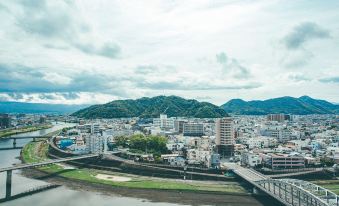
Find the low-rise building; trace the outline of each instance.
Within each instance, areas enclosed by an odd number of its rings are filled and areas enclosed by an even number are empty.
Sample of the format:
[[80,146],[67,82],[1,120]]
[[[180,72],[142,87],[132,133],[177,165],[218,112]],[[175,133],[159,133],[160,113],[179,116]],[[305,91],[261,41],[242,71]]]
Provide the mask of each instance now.
[[255,167],[262,164],[262,158],[259,154],[255,154],[252,152],[244,152],[241,157],[241,162],[243,165],[247,165],[251,167]]
[[279,154],[270,154],[265,158],[266,160],[266,165],[267,165],[272,169],[280,169],[299,168],[304,168],[305,166],[305,159],[303,156],[299,155],[295,155]]
[[267,148],[276,146],[278,142],[277,141],[275,138],[271,137],[270,137],[258,136],[260,137],[256,137],[247,139],[246,144],[247,144],[249,149],[258,148]]
[[166,155],[161,155],[161,158],[165,164],[168,164],[172,166],[182,166],[182,167],[186,165],[186,161],[184,157],[180,155],[176,154],[164,154]]

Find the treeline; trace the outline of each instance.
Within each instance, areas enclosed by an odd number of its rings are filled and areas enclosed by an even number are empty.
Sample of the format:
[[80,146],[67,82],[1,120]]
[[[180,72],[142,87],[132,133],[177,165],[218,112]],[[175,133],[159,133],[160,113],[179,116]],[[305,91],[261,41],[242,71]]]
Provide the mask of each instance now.
[[107,103],[108,104],[94,105],[89,107],[78,111],[72,114],[74,116],[91,119],[96,118],[114,118],[133,117],[152,118],[159,117],[160,114],[166,111],[166,114],[170,117],[185,117],[208,118],[217,118],[227,116],[227,113],[221,108],[217,106],[210,103],[204,102],[198,102],[197,100],[189,99],[185,99],[180,97],[174,96],[158,96],[151,98],[146,98],[146,97],[134,100],[118,100]]
[[125,136],[120,136],[115,138],[115,144],[118,148],[119,147],[129,148],[131,152],[142,153],[151,153],[155,156],[161,156],[159,155],[168,153],[167,147],[166,146],[167,140],[165,137],[152,135],[147,136],[140,134],[136,134],[138,135],[133,135],[129,137]]

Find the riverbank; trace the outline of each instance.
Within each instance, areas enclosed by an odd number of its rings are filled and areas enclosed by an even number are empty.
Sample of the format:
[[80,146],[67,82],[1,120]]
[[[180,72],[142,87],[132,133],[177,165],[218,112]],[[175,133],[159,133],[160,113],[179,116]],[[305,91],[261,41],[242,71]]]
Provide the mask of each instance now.
[[10,129],[1,130],[0,133],[0,138],[9,136],[19,134],[30,132],[31,132],[44,129],[48,129],[54,126],[51,124],[44,124],[42,125],[29,126],[17,129],[16,128]]
[[339,194],[339,180],[320,180],[318,181],[312,181],[312,183],[316,184],[327,189],[328,189],[333,192],[337,194],[338,196]]
[[[121,173],[81,168],[66,169],[61,165],[52,165],[46,167],[38,168],[38,170],[46,174],[57,174],[57,176],[70,180],[76,180],[85,184],[91,183],[96,184],[120,188],[140,189],[163,190],[170,190],[192,192],[210,192],[223,194],[242,195],[249,195],[248,191],[243,186],[236,182],[205,181],[196,181],[159,178],[132,175]],[[44,140],[39,142],[31,142],[24,147],[22,151],[22,160],[27,163],[42,161],[47,159],[48,144]],[[117,177],[128,178],[130,181],[113,181],[109,179],[96,178],[101,175],[105,175]]]

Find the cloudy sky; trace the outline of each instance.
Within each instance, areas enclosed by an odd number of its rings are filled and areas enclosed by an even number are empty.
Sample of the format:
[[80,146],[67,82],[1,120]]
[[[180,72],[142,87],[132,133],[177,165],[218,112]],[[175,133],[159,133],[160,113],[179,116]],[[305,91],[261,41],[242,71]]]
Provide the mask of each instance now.
[[249,0],[238,1],[234,0],[170,0],[148,1],[132,0],[125,1],[103,0],[54,1],[34,0],[0,0],[0,101],[43,102],[53,103],[84,104],[104,103],[112,100],[161,95],[176,95],[221,104],[233,98],[242,98],[246,100],[264,99],[282,96],[300,96],[304,95],[339,103],[339,0],[296,0],[290,1],[266,0],[259,1]]

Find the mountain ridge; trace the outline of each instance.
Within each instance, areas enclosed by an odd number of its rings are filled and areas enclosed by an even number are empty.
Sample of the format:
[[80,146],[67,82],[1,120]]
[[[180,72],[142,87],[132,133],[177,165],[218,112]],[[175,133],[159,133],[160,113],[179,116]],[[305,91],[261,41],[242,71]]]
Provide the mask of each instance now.
[[175,96],[158,96],[154,97],[144,97],[134,100],[130,99],[126,100],[116,100],[105,104],[99,105],[94,105],[84,109],[77,111],[71,115],[84,118],[112,118],[135,117],[139,117],[150,118],[159,117],[160,113],[166,112],[166,114],[170,117],[178,116],[185,117],[210,118],[214,118],[227,116],[227,113],[220,107],[207,102],[200,102],[196,100],[192,99],[185,99],[181,97]]
[[[89,118],[102,117],[107,116],[107,118],[132,117],[156,117],[168,107],[166,113],[170,116],[205,117],[221,117],[227,115],[227,113],[250,115],[263,115],[271,113],[280,113],[299,114],[303,115],[308,114],[339,114],[339,104],[329,102],[325,100],[315,99],[305,95],[297,98],[288,96],[281,97],[264,100],[256,100],[246,101],[238,98],[232,99],[219,107],[207,102],[202,102],[192,99],[186,99],[174,95],[170,96],[144,97],[135,100],[131,99],[123,100],[117,100],[104,104],[92,105],[76,105],[54,104],[36,103],[14,102],[0,102],[0,113],[23,113],[64,114],[79,114],[79,116],[86,116]],[[101,112],[112,113],[112,109],[117,111],[115,115],[96,115],[95,112],[103,113]],[[84,109],[90,108],[91,112],[84,112]],[[106,104],[107,108],[103,109],[102,106]]]
[[339,106],[331,103],[325,100],[315,99],[305,95],[298,98],[287,96],[275,98],[264,100],[257,100],[245,101],[241,99],[232,99],[221,106],[226,112],[235,114],[250,115],[263,115],[273,113],[283,113],[300,115],[315,114],[339,114]]

